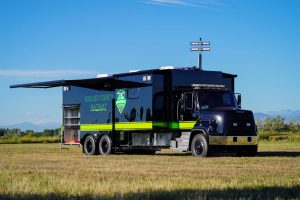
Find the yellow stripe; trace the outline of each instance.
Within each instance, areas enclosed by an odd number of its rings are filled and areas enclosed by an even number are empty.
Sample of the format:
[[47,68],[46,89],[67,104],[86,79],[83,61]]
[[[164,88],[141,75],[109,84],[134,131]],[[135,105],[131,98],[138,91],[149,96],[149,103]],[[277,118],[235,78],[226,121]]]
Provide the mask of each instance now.
[[[156,122],[148,121],[146,122],[116,122],[115,125],[115,130],[152,130],[153,126]],[[80,126],[80,130],[83,131],[111,131],[112,129],[112,124],[81,124]],[[194,125],[195,125],[196,121],[183,121],[181,122],[171,122],[170,124],[170,128],[173,129],[184,129],[182,130],[191,129],[189,130],[193,129]]]
[[115,129],[118,130],[151,130],[152,128],[152,122],[150,121],[148,122],[117,122],[115,125]]
[[[151,130],[152,128],[152,122],[116,122],[115,125],[115,129],[118,130]],[[80,130],[83,131],[111,131],[112,129],[112,124],[81,124],[80,126]]]
[[83,131],[111,131],[112,129],[112,124],[81,124],[80,126],[80,130]]
[[193,129],[196,122],[197,121],[186,121],[182,122],[179,122],[179,129]]

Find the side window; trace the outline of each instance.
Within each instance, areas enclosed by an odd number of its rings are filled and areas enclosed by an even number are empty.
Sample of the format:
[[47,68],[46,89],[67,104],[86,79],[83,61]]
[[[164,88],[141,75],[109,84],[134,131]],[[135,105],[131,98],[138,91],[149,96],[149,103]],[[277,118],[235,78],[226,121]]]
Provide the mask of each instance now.
[[193,106],[194,104],[194,100],[193,95],[194,97],[193,93],[189,92],[190,93],[185,93],[184,98],[184,106],[185,110],[191,110],[195,107]]
[[155,95],[153,103],[153,107],[156,118],[156,120],[163,120],[164,118],[164,98],[163,94],[157,94],[159,95]]

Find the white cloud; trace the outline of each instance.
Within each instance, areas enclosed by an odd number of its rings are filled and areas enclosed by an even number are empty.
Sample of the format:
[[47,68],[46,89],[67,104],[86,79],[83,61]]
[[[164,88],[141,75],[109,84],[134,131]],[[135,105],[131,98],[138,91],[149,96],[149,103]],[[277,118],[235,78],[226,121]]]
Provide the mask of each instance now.
[[26,117],[30,117],[35,115],[35,112],[34,112],[29,111],[25,113],[25,115]]
[[170,5],[187,6],[198,7],[205,8],[209,8],[219,6],[224,6],[224,4],[219,1],[221,0],[147,0],[143,2],[145,3],[157,5]]
[[74,76],[90,75],[94,75],[97,73],[92,71],[86,70],[0,70],[0,77],[9,78],[58,78]]

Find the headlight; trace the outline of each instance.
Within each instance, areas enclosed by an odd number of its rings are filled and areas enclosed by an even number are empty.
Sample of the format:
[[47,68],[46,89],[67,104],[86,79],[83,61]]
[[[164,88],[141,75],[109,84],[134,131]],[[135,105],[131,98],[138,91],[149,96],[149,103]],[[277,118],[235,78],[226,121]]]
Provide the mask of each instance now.
[[216,121],[220,123],[222,123],[222,119],[223,120],[221,116],[220,115],[216,115]]
[[209,133],[215,134],[219,134],[220,133],[220,129],[219,127],[222,123],[223,120],[221,116],[219,115],[217,115],[213,118],[215,119],[210,120],[209,125],[209,129],[208,127]]
[[216,119],[214,119],[210,121],[209,124],[209,129],[208,127],[209,133],[218,133],[219,132],[218,129],[218,124]]

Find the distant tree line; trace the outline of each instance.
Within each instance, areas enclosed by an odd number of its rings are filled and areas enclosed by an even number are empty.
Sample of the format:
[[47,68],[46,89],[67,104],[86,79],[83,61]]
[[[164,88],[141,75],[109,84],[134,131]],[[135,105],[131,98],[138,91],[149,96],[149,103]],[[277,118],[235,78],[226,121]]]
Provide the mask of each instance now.
[[31,143],[58,143],[60,140],[60,128],[56,129],[45,129],[44,131],[40,132],[35,132],[31,130],[22,131],[19,129],[0,129],[0,144],[10,144]]
[[278,132],[278,133],[283,132],[291,132],[293,133],[300,132],[300,123],[293,119],[288,122],[285,122],[285,120],[283,117],[279,116],[274,116],[276,117],[268,117],[263,120],[256,120],[256,124],[258,128],[259,131],[263,131]]
[[16,128],[12,129],[10,129],[0,128],[0,133],[4,133],[2,134],[7,137],[12,136],[33,136],[37,137],[42,136],[55,136],[60,134],[60,128],[54,129],[45,129],[41,132],[35,132],[32,130],[21,131],[21,130]]

